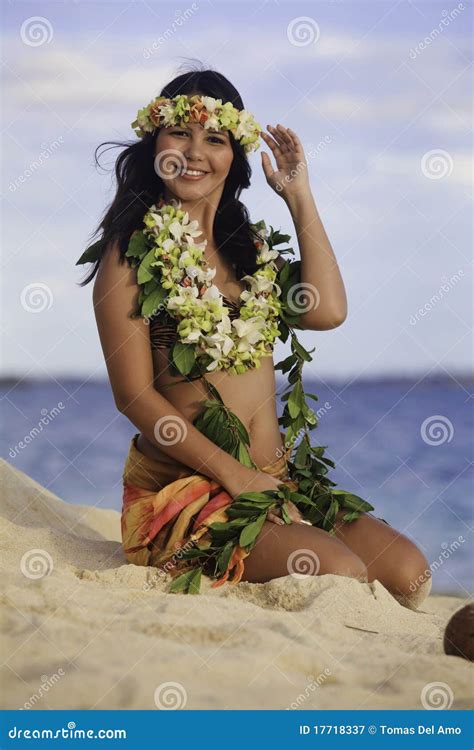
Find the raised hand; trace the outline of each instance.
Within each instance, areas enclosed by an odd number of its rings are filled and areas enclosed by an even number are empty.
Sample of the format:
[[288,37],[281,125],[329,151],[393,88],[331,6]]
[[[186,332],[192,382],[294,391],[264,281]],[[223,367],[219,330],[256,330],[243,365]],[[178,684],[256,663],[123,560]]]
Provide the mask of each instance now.
[[267,125],[270,135],[262,131],[261,136],[272,152],[275,159],[277,168],[273,169],[270,158],[266,152],[262,152],[262,166],[267,182],[272,189],[286,201],[291,197],[304,196],[311,192],[309,183],[307,163],[303,148],[300,140],[294,131],[279,124],[275,127]]

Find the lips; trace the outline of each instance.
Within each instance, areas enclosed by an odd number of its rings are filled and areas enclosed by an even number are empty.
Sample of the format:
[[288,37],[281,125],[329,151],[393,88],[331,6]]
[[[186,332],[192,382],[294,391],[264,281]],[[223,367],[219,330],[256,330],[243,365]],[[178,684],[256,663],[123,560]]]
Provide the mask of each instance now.
[[193,180],[199,180],[204,178],[208,173],[201,170],[195,170],[201,172],[201,174],[194,175],[188,174],[184,171],[180,172],[179,176],[183,179],[192,181]]

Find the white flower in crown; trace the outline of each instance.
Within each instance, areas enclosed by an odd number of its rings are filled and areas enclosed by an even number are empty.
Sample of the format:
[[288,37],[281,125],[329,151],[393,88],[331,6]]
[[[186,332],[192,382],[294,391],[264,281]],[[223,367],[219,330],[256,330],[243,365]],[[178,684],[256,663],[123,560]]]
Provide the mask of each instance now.
[[213,113],[218,105],[223,103],[219,100],[209,96],[202,96],[201,99],[206,109],[209,113]]
[[255,122],[253,117],[251,113],[244,109],[240,111],[239,118],[239,123],[235,131],[235,138],[238,140],[243,137],[249,137],[253,135],[255,131]]
[[174,124],[175,118],[175,107],[171,104],[164,104],[159,107],[160,115],[163,119],[163,125],[168,126]]

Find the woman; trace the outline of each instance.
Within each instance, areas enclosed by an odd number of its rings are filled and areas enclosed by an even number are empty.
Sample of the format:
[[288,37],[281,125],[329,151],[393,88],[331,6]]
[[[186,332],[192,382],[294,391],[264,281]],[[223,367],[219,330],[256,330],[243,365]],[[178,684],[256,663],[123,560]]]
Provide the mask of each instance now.
[[[239,374],[226,368],[209,370],[204,378],[184,379],[171,371],[169,354],[177,335],[168,310],[160,309],[149,318],[129,316],[141,298],[136,268],[123,263],[131,235],[142,227],[143,219],[150,206],[180,205],[201,232],[199,239],[212,281],[235,318],[245,285],[242,272],[256,267],[249,216],[237,197],[250,183],[251,170],[246,156],[255,139],[241,97],[232,84],[218,72],[206,70],[182,74],[165,86],[160,95],[169,101],[181,94],[197,102],[199,120],[183,122],[170,115],[171,109],[141,110],[134,124],[142,140],[128,147],[117,160],[118,194],[100,226],[103,238],[79,262],[96,258],[98,263],[86,283],[97,273],[92,296],[100,338],[117,407],[139,430],[132,440],[124,474],[124,546],[129,562],[157,565],[190,538],[190,530],[195,531],[194,541],[209,529],[209,520],[226,521],[231,502],[243,493],[281,489],[286,479],[288,451],[284,449],[276,410],[274,361],[271,352]],[[311,575],[331,573],[368,581],[379,580],[403,605],[416,608],[429,592],[428,562],[411,540],[368,512],[346,524],[343,509],[337,512],[331,533],[308,522],[295,503],[287,501],[285,519],[277,504],[270,507],[252,545],[231,561],[240,567],[238,581],[263,582],[292,573],[291,563],[299,553],[312,561]],[[294,223],[301,257],[301,285],[313,291],[318,302],[302,312],[298,321],[300,329],[329,330],[341,325],[347,313],[345,292],[337,262],[315,206],[303,150],[296,132],[279,124],[260,134],[277,162],[274,171],[268,154],[262,153],[261,162],[268,186],[285,202]],[[251,465],[236,458],[207,437],[194,423],[209,395],[209,383],[214,386],[228,409],[238,418],[248,434]],[[232,126],[204,127],[216,99],[230,104],[248,127],[243,136]],[[196,475],[203,480],[189,507],[200,511],[184,517],[184,503],[177,502]],[[126,517],[134,502],[141,512]],[[275,262],[278,270],[286,263],[280,254]],[[180,438],[169,439],[170,427]]]

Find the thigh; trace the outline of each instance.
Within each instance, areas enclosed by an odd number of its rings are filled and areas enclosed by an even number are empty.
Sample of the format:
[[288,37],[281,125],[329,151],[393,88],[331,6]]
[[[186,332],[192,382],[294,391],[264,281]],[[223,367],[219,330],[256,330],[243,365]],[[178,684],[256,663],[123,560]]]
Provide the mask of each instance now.
[[244,573],[241,580],[252,582],[263,582],[276,578],[294,574],[317,575],[329,573],[344,575],[362,580],[367,580],[366,567],[359,557],[340,540],[323,530],[306,524],[296,523],[281,526],[266,520],[251,552],[244,560]]
[[335,536],[364,561],[367,568],[369,581],[377,579],[388,588],[399,588],[417,579],[429,566],[425,557],[415,544],[402,533],[369,513],[364,513],[354,521],[346,523],[341,520],[344,512],[339,511],[335,528]]

